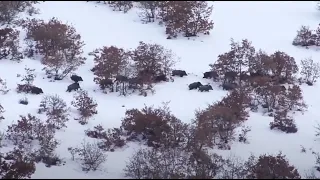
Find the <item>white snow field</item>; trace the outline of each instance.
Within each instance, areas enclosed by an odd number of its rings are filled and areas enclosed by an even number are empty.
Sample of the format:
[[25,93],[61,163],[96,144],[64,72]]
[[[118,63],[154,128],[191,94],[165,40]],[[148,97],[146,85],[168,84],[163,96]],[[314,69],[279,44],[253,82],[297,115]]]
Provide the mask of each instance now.
[[[173,51],[180,59],[175,68],[186,70],[190,74],[186,77],[176,78],[174,82],[161,83],[155,86],[156,94],[145,97],[136,95],[124,97],[114,93],[103,94],[93,91],[99,87],[93,82],[93,74],[90,70],[93,66],[92,57],[88,57],[86,63],[75,72],[82,76],[84,80],[80,85],[98,102],[98,114],[86,125],[81,125],[72,118],[67,124],[68,128],[56,133],[56,137],[61,143],[56,151],[67,163],[63,166],[55,166],[48,168],[38,163],[33,178],[124,178],[123,169],[129,157],[140,145],[132,144],[114,152],[108,152],[108,159],[102,170],[86,173],[82,171],[79,164],[71,160],[71,156],[67,150],[68,147],[79,145],[85,137],[85,130],[101,123],[106,128],[119,127],[126,109],[133,108],[141,108],[145,105],[152,105],[159,106],[163,102],[170,101],[169,107],[176,116],[185,122],[190,122],[194,117],[195,110],[199,108],[205,108],[208,104],[219,100],[228,93],[217,88],[212,91],[204,93],[188,90],[187,85],[195,81],[208,82],[202,79],[202,73],[209,70],[209,64],[214,62],[218,55],[229,50],[230,37],[238,41],[246,38],[250,40],[257,49],[261,48],[270,54],[279,49],[294,57],[298,64],[302,58],[312,57],[316,62],[320,57],[320,53],[314,50],[294,47],[292,41],[301,25],[307,25],[315,29],[319,23],[320,13],[316,8],[316,2],[214,2],[214,9],[212,17],[215,24],[210,36],[203,36],[189,40],[183,37],[173,40],[167,40],[164,32],[164,28],[155,23],[147,24],[142,24],[135,9],[130,10],[127,14],[112,11],[108,6],[93,3],[60,1],[62,2],[46,1],[35,6],[40,9],[40,14],[35,17],[47,20],[53,17],[72,24],[85,42],[84,51],[85,55],[97,48],[113,45],[127,49],[136,47],[139,41],[158,43]],[[319,83],[312,86],[302,85],[305,100],[308,106],[308,111],[303,114],[296,113],[295,120],[299,131],[293,135],[269,130],[269,122],[273,119],[258,113],[251,113],[246,125],[251,126],[252,130],[249,134],[249,144],[234,142],[230,151],[215,150],[220,154],[226,156],[233,154],[246,159],[252,152],[256,155],[267,153],[274,154],[281,151],[286,155],[290,162],[298,168],[301,175],[315,166],[315,159],[310,150],[320,152],[320,145],[315,136],[315,124],[320,118],[320,108]],[[74,93],[66,93],[66,87],[72,82],[68,77],[61,81],[51,82],[44,78],[42,66],[38,60],[25,59],[19,64],[7,61],[0,61],[0,76],[6,80],[11,91],[5,95],[0,95],[0,102],[6,111],[4,115],[6,119],[2,122],[1,127],[5,129],[7,125],[18,119],[20,115],[35,114],[43,96],[50,94],[57,94],[65,100],[69,106]],[[25,96],[24,94],[17,94],[14,89],[20,80],[15,76],[19,73],[23,74],[25,65],[36,69],[37,77],[34,84],[44,90],[43,95],[27,95],[30,104],[26,106],[18,104],[18,100]],[[306,148],[307,153],[301,153],[301,145]],[[75,115],[75,108],[71,111]]]

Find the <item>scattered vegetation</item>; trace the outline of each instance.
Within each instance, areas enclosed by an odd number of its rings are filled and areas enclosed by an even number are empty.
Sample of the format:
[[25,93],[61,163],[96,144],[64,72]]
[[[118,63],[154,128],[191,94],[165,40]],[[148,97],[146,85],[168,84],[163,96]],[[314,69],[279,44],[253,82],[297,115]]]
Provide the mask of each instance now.
[[46,22],[42,20],[34,19],[28,19],[22,22],[22,26],[27,32],[25,40],[28,45],[28,49],[26,49],[26,54],[28,57],[32,57],[36,55],[41,55],[41,62],[45,67],[44,69],[49,78],[53,77],[57,80],[61,80],[69,74],[77,69],[80,65],[84,64],[86,58],[82,57],[82,48],[84,44],[81,40],[81,36],[77,34],[75,28],[70,25],[63,23],[56,18],[53,18]]

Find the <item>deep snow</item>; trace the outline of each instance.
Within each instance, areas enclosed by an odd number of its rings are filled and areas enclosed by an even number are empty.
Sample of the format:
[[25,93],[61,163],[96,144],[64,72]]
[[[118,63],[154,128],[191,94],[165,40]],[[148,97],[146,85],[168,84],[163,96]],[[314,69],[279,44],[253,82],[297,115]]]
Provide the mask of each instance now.
[[[292,41],[301,25],[307,25],[314,29],[319,24],[320,13],[316,8],[316,2],[214,2],[214,11],[212,15],[215,24],[210,36],[205,36],[189,40],[182,38],[175,40],[167,40],[163,28],[156,24],[142,24],[134,8],[126,14],[119,12],[113,12],[108,6],[84,2],[52,2],[46,1],[35,6],[40,9],[40,14],[35,16],[46,20],[55,17],[65,22],[71,23],[81,35],[85,45],[84,50],[85,54],[99,47],[113,45],[127,49],[136,47],[139,41],[158,43],[173,51],[180,59],[176,67],[187,71],[190,75],[184,78],[175,78],[175,82],[163,83],[156,85],[156,94],[147,97],[137,96],[120,97],[116,94],[104,94],[92,91],[98,88],[93,81],[93,75],[90,69],[93,65],[92,57],[77,71],[84,79],[81,85],[98,103],[98,114],[85,127],[73,120],[69,120],[67,129],[57,132],[56,137],[60,140],[61,144],[57,150],[58,154],[68,162],[65,166],[47,168],[39,163],[33,178],[123,178],[123,169],[128,158],[139,145],[133,144],[123,149],[108,154],[108,160],[103,171],[99,171],[86,173],[82,172],[78,164],[70,160],[70,156],[66,147],[79,145],[85,136],[84,130],[101,123],[105,128],[118,127],[126,109],[133,108],[142,108],[144,104],[159,106],[163,102],[171,101],[169,105],[172,111],[177,117],[186,122],[190,122],[194,116],[194,111],[199,108],[205,108],[207,104],[220,100],[227,93],[219,89],[206,93],[188,90],[186,85],[194,81],[209,82],[202,79],[202,73],[209,69],[208,64],[213,63],[218,55],[229,50],[230,37],[238,41],[246,38],[250,40],[257,49],[261,49],[269,53],[279,50],[283,51],[294,57],[298,64],[302,58],[312,57],[316,61],[320,56],[320,52],[295,47],[291,45]],[[314,157],[309,149],[320,152],[319,142],[316,141],[314,127],[320,116],[319,93],[319,83],[312,87],[302,86],[305,101],[309,105],[308,110],[304,115],[297,113],[295,118],[299,131],[295,134],[286,134],[269,130],[269,123],[272,118],[263,116],[258,113],[251,113],[246,125],[251,126],[252,130],[249,134],[250,144],[233,143],[231,151],[216,151],[221,154],[226,155],[234,154],[245,159],[252,153],[256,154],[267,153],[276,153],[281,150],[298,169],[302,175],[314,166]],[[48,79],[43,79],[44,75],[41,64],[36,60],[25,59],[22,63],[18,64],[6,61],[0,62],[0,76],[7,80],[9,89],[14,89],[19,81],[15,74],[23,73],[25,65],[36,69],[37,77],[34,84],[42,88],[46,94],[57,94],[70,104],[74,94],[65,92],[67,85],[72,82],[68,78],[59,82],[48,82]],[[0,95],[0,102],[6,110],[4,115],[6,119],[1,124],[2,129],[6,128],[8,124],[18,119],[19,115],[35,114],[42,96],[26,95],[29,99],[29,106],[18,105],[18,100],[25,96],[12,90],[6,95]],[[301,153],[301,145],[307,149],[307,153]]]

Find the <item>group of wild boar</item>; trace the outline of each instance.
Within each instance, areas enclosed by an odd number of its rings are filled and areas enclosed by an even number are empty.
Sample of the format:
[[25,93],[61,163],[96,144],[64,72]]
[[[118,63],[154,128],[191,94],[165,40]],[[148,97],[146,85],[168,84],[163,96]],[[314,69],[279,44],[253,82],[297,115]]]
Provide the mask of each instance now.
[[[231,81],[224,81],[221,86],[222,86],[223,90],[231,90],[235,88],[236,88],[237,84],[235,83],[231,83],[233,78],[234,80],[238,74],[235,72],[230,71],[232,72],[229,72],[225,73],[224,77],[228,79],[231,79]],[[212,87],[210,84],[203,85],[201,82],[194,82],[188,85],[189,90],[194,90],[198,89],[198,91],[203,92],[207,92],[214,89]],[[75,75],[71,75],[70,79],[75,82],[71,84],[67,87],[67,92],[75,91],[81,88],[79,82],[83,80],[81,76]],[[115,81],[134,80],[134,78],[129,78],[125,76],[120,75],[115,78],[115,80],[107,79],[101,83],[107,85],[105,86],[112,85]],[[203,78],[208,79],[214,79],[216,80],[219,76],[217,72],[213,71],[208,71],[203,74]],[[171,75],[173,76],[177,76],[181,77],[188,76],[185,70],[173,70]],[[168,81],[168,78],[164,75],[159,75],[154,77],[154,82]],[[35,86],[34,88],[29,90],[32,91],[32,94],[39,94],[43,93],[43,89],[36,87]],[[90,70],[94,72],[94,68]]]

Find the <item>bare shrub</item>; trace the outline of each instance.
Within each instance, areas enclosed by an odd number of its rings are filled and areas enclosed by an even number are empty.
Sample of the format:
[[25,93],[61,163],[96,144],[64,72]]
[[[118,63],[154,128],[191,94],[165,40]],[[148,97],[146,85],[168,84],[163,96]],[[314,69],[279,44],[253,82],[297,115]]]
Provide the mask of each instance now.
[[282,110],[277,110],[275,113],[273,122],[270,122],[270,129],[277,129],[284,132],[289,133],[296,133],[298,130],[294,121],[292,117],[288,114],[288,110],[284,110],[286,109]]
[[312,58],[307,58],[302,60],[301,61],[301,69],[300,74],[302,75],[305,82],[310,82],[312,84],[316,82],[316,81],[320,76],[320,64],[318,62],[314,62]]
[[101,125],[100,125],[93,127],[93,130],[86,130],[85,132],[87,136],[92,138],[101,139],[102,141],[103,142],[99,143],[99,148],[103,149],[104,150],[113,152],[117,148],[121,148],[126,145],[126,135],[123,131],[122,128],[114,128],[105,130]]
[[[2,28],[4,29],[0,29],[0,60],[8,58],[8,59],[20,62],[20,61],[23,57],[21,52],[18,50],[20,49],[19,42],[19,34],[20,32],[11,28]],[[1,4],[4,2],[2,1],[0,3]],[[1,13],[0,15],[0,20],[1,18]],[[0,8],[1,10],[1,6]],[[1,19],[0,21],[1,23]]]
[[316,132],[315,136],[320,136],[320,123],[317,122],[317,125],[313,128],[315,128]]
[[232,155],[224,159],[224,163],[222,169],[216,178],[219,179],[246,179],[246,178],[248,171],[248,167],[252,166],[249,158],[248,161],[244,161],[240,158],[233,155]]
[[45,97],[41,100],[38,111],[39,114],[45,112],[47,117],[47,121],[45,121],[53,127],[53,128],[60,129],[64,127],[66,127],[66,122],[70,119],[68,118],[69,114],[68,113],[69,109],[65,101],[57,95],[51,96],[53,95],[48,95],[50,96],[43,96]]
[[57,147],[59,143],[56,139],[55,139],[53,131],[48,131],[48,125],[47,127],[43,127],[44,131],[42,132],[42,136],[38,138],[40,148],[36,151],[35,151],[33,155],[37,163],[38,162],[42,162],[47,166],[45,167],[57,166],[61,164],[62,162],[61,160],[54,152]]
[[297,169],[292,165],[290,165],[286,158],[286,156],[281,153],[280,153],[275,156],[271,155],[262,155],[258,157],[258,158],[253,161],[255,161],[254,166],[251,167],[249,172],[247,178],[254,179],[301,179],[301,177],[299,174]]
[[34,9],[33,4],[37,3],[37,1],[1,1],[0,4],[0,22],[3,26],[3,24],[8,24],[10,23],[17,18],[18,14],[27,10]]
[[89,143],[83,142],[80,148],[68,148],[69,152],[72,152],[72,154],[77,153],[78,157],[77,159],[81,160],[82,170],[87,172],[90,171],[96,171],[107,159],[107,157],[103,151],[99,148],[98,144],[94,143]]
[[315,157],[315,166],[316,170],[320,172],[320,154],[317,152],[312,152],[312,153]]
[[0,78],[0,93],[4,94],[3,95],[7,94],[10,90],[8,89],[7,84],[5,80]]
[[162,2],[156,1],[140,1],[138,5],[139,9],[141,10],[140,14],[139,14],[143,21],[144,22],[154,22],[154,21],[157,16],[157,12],[160,6],[160,3]]
[[247,136],[248,132],[252,131],[251,130],[251,128],[247,126],[245,126],[241,129],[241,133],[239,135],[238,140],[239,142],[248,143],[248,139]]
[[96,109],[98,104],[90,97],[89,96],[87,91],[82,90],[75,94],[74,99],[71,103],[80,113],[80,117],[75,119],[78,120],[82,124],[86,124],[88,119],[94,115],[98,113]]
[[122,12],[127,13],[133,6],[133,1],[108,1],[109,6],[113,8],[114,11],[124,11]]
[[155,108],[146,106],[140,110],[134,109],[130,109],[126,111],[125,117],[122,121],[122,127],[125,131],[128,137],[128,140],[145,141],[148,146],[155,147],[175,147],[183,145],[186,141],[186,125],[174,116],[170,111],[166,103],[163,107]]
[[309,27],[305,26],[301,26],[301,28],[297,31],[297,35],[294,39],[292,44],[295,46],[310,46],[315,45],[316,42],[315,35]]
[[173,149],[169,148],[164,150],[160,152],[159,150],[155,149],[148,150],[146,149],[141,149],[134,154],[131,158],[129,162],[124,170],[127,177],[135,179],[181,179],[185,176],[184,172],[186,171],[184,166],[188,159],[186,155],[177,149]]
[[0,122],[4,119],[3,114],[5,111],[2,105],[0,103]]
[[306,149],[304,146],[300,145],[301,149],[301,153],[306,153],[307,150]]
[[36,121],[40,121],[39,119],[34,116],[33,116],[30,114],[27,115],[29,116],[20,116],[21,119],[16,122],[18,123],[13,124],[10,126],[8,126],[6,137],[6,139],[11,140],[14,144],[15,145],[20,145],[29,144],[33,141],[35,137],[32,135],[34,135],[33,123],[34,125]]
[[5,147],[5,145],[4,141],[6,136],[5,133],[6,132],[0,131],[0,147],[1,149],[4,145]]
[[215,154],[208,154],[204,151],[198,152],[188,153],[179,148],[167,148],[165,149],[141,149],[134,154],[131,158],[129,162],[124,170],[127,177],[135,179],[211,179],[215,177],[221,169],[224,161],[221,157]]
[[208,2],[204,1],[164,1],[161,5],[160,12],[159,14],[166,27],[166,32],[169,36],[168,38],[176,37],[179,33],[183,33],[185,37],[197,36],[199,33],[208,34],[211,29],[213,29],[213,22],[209,19],[213,9],[213,6],[208,6]]
[[269,83],[269,79],[267,78],[256,78],[256,80],[255,80],[258,86],[256,87],[254,91],[257,95],[256,100],[262,107],[267,109],[268,112],[272,112],[277,108],[278,102],[280,95],[284,93],[281,89],[281,87],[279,86],[275,86]]
[[42,138],[44,138],[46,134],[50,134],[53,135],[55,131],[46,124],[41,121],[41,120],[30,114],[26,115],[28,116],[20,116],[21,119],[20,119],[15,123],[9,126],[8,127],[6,135],[6,139],[12,141],[14,145],[18,145],[20,149],[21,148],[28,148],[33,146],[32,141],[37,140],[41,142]]
[[33,86],[32,85],[24,84],[18,84],[16,89],[17,93],[22,93],[22,92],[26,93],[30,93],[32,89]]
[[52,75],[57,78],[62,79],[70,73],[76,70],[80,65],[84,64],[86,58],[82,57],[82,48],[84,44],[81,40],[81,36],[77,34],[75,28],[70,25],[62,23],[62,22],[55,18],[51,18],[47,23],[42,20],[32,19],[27,20],[22,24],[23,28],[27,29],[27,34],[25,40],[29,44],[29,48],[27,51],[29,55],[27,56],[32,56],[38,54],[42,56],[41,63],[46,66],[44,69],[48,75]]
[[35,70],[36,69],[30,69],[32,68],[25,67],[24,70],[25,68],[25,72],[26,74],[22,76],[22,77],[21,81],[25,83],[24,84],[28,85],[32,85],[36,77]]
[[279,101],[280,101],[279,104],[282,108],[286,108],[292,111],[304,111],[307,109],[307,105],[305,103],[303,98],[303,94],[301,89],[300,86],[296,85],[292,85],[294,86],[289,87],[286,92],[284,99],[280,98]]
[[34,174],[36,169],[34,160],[33,159],[30,155],[23,151],[23,150],[15,148],[15,149],[11,151],[6,154],[1,153],[0,156],[0,165],[1,163],[0,170],[0,178],[3,179],[27,179],[31,178],[31,175]]

